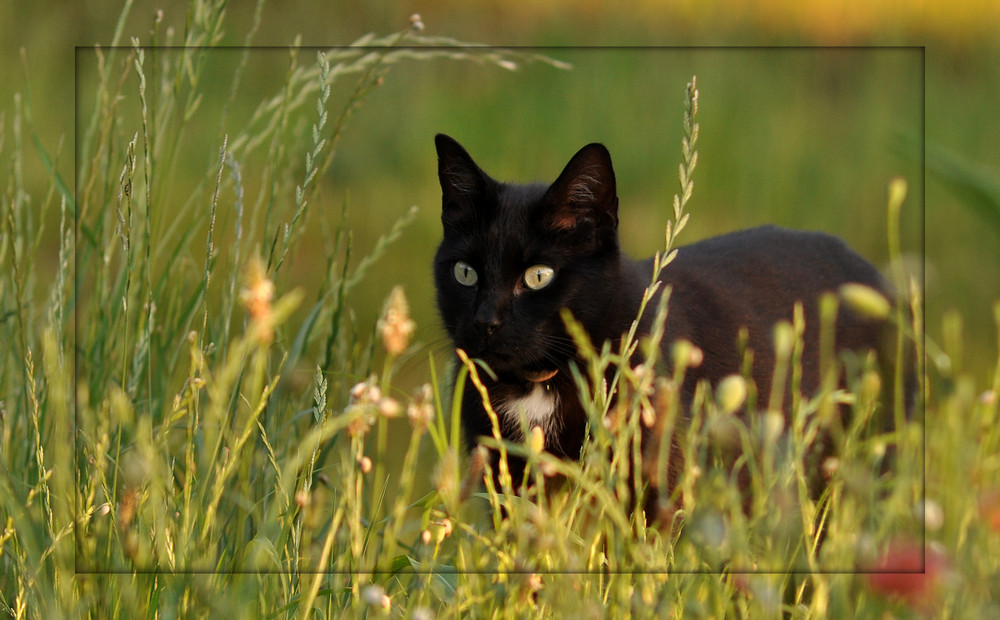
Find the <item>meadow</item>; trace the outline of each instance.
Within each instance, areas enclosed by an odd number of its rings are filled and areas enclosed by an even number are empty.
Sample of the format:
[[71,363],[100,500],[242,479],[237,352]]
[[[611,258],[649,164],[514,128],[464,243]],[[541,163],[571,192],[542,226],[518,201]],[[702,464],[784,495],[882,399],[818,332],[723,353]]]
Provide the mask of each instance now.
[[[966,336],[961,315],[927,307],[923,273],[924,61],[921,49],[494,49],[429,35],[420,25],[340,47],[218,48],[227,14],[218,5],[193,0],[183,29],[155,22],[143,45],[131,39],[123,15],[110,46],[77,49],[74,147],[48,143],[33,113],[40,99],[20,92],[0,123],[0,152],[6,164],[0,228],[0,431],[0,612],[11,617],[566,617],[992,617],[1000,614],[1000,429],[1000,302]],[[693,351],[674,347],[674,376],[657,376],[656,340],[626,343],[649,352],[645,365],[620,368],[615,400],[588,382],[625,355],[596,345],[579,377],[591,422],[591,438],[578,462],[554,460],[531,436],[523,445],[486,443],[529,458],[530,489],[502,474],[496,489],[482,453],[465,454],[449,387],[451,352],[433,314],[430,260],[439,235],[439,196],[431,137],[439,130],[460,139],[487,170],[511,179],[549,178],[583,143],[606,142],[619,176],[624,246],[634,256],[652,255],[712,234],[765,222],[838,233],[885,271],[902,294],[895,312],[863,292],[824,299],[826,313],[847,302],[895,321],[920,379],[919,405],[909,418],[898,407],[901,378],[880,375],[871,358],[824,359],[829,374],[844,368],[848,390],[831,383],[818,396],[796,392],[799,323],[782,324],[774,331],[781,373],[791,386],[790,423],[782,423],[779,403],[738,380],[701,393],[689,419],[672,396]],[[686,456],[678,491],[663,507],[667,525],[646,522],[635,480],[637,433],[653,416]],[[990,202],[976,168],[959,160],[953,182]],[[747,502],[721,453],[735,445],[750,483]],[[814,464],[808,448],[827,432],[837,437],[837,456]],[[808,491],[818,466],[826,489],[818,498]],[[745,403],[760,414],[745,421],[734,414]],[[838,405],[851,410],[850,424],[837,422]],[[690,82],[697,75],[697,115]],[[650,308],[662,322],[669,308]]]

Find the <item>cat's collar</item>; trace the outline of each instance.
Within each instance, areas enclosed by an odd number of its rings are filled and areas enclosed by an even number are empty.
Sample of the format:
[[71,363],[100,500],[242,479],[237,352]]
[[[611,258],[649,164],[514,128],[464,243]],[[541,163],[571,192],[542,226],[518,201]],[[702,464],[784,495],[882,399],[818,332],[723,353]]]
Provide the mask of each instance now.
[[530,372],[526,373],[526,378],[533,383],[544,383],[549,381],[558,374],[558,368],[553,370],[546,370]]

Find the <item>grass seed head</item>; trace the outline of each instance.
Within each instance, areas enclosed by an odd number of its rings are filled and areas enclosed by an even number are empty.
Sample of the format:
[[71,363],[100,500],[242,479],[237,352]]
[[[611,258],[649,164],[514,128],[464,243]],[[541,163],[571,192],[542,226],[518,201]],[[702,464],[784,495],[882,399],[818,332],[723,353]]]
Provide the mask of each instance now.
[[702,350],[689,341],[680,338],[673,345],[672,353],[674,360],[674,365],[683,368],[696,368],[700,366],[703,360],[704,355]]
[[252,320],[258,337],[263,342],[270,342],[273,338],[273,327],[271,323],[272,308],[271,304],[275,291],[273,283],[267,276],[265,264],[259,255],[254,255],[246,265],[244,273],[244,286],[241,290],[240,297]]
[[768,411],[764,417],[764,439],[769,443],[776,443],[784,431],[785,423],[784,415],[779,411]]
[[440,460],[435,470],[433,478],[435,486],[446,505],[452,505],[458,497],[460,493],[460,486],[458,478],[458,464],[456,454],[452,451],[447,451]]
[[396,399],[389,397],[383,397],[378,403],[378,410],[381,415],[387,418],[395,418],[400,416],[402,412],[402,405]]
[[923,520],[926,528],[930,531],[936,531],[941,529],[944,524],[944,511],[942,506],[937,502],[932,499],[925,498],[922,502],[918,503],[915,509],[917,517]]
[[718,385],[716,392],[716,398],[719,408],[726,413],[732,413],[742,406],[747,397],[748,393],[746,382],[743,377],[736,375],[730,375],[721,380]]
[[435,413],[432,388],[429,384],[425,384],[419,388],[413,399],[407,406],[407,416],[412,426],[416,430],[425,430],[434,418]]
[[373,583],[362,590],[361,595],[363,601],[372,607],[380,608],[387,611],[391,605],[391,601],[385,590],[382,586]]
[[545,444],[545,437],[544,432],[540,426],[533,426],[530,431],[528,443],[530,451],[534,454],[539,454],[544,450]]
[[464,501],[470,497],[483,481],[484,473],[489,462],[490,457],[488,449],[479,444],[473,451],[469,458],[467,470],[461,484],[459,496],[460,501]]
[[367,456],[361,456],[358,460],[358,464],[360,469],[363,474],[367,474],[371,472],[373,468],[373,463],[371,459]]
[[374,410],[371,405],[363,404],[352,404],[346,409],[345,414],[351,416],[350,420],[347,425],[347,432],[350,437],[365,437],[375,422]]
[[839,293],[846,305],[859,314],[872,319],[883,320],[887,318],[891,310],[891,304],[883,295],[871,287],[857,283],[846,283],[840,287]]
[[410,319],[408,303],[402,287],[396,285],[391,293],[385,309],[383,317],[380,323],[380,330],[384,347],[390,355],[397,356],[403,353],[407,349],[416,326],[415,322]]
[[414,611],[412,616],[414,620],[434,620],[435,616],[433,611],[426,607],[417,607]]
[[980,395],[979,400],[979,404],[987,407],[991,407],[997,403],[997,393],[993,390],[986,390]]

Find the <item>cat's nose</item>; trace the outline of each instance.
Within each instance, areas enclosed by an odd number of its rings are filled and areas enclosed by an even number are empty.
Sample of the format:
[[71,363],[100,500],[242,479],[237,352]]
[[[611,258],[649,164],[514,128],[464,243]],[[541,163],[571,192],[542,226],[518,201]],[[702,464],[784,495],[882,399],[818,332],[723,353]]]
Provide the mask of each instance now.
[[499,319],[495,317],[484,320],[477,319],[475,322],[476,329],[486,337],[491,337],[501,325]]
[[490,339],[500,326],[501,322],[497,312],[491,303],[485,303],[480,305],[476,312],[473,320],[476,330],[485,338]]

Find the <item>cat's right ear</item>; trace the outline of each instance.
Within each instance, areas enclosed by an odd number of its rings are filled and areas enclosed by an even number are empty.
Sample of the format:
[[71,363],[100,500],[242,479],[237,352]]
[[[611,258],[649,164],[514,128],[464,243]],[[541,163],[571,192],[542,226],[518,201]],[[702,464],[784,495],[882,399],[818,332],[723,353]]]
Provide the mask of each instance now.
[[486,175],[475,163],[465,149],[455,139],[443,134],[436,134],[435,141],[438,158],[438,173],[442,191],[442,218],[445,223],[455,222],[468,215],[477,198],[483,194],[486,188]]
[[545,195],[551,207],[548,217],[550,225],[558,230],[574,230],[586,225],[594,226],[598,229],[614,231],[618,223],[618,201],[615,177],[609,152],[601,143],[591,143],[577,152]]

